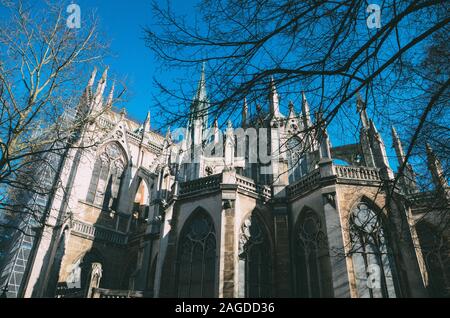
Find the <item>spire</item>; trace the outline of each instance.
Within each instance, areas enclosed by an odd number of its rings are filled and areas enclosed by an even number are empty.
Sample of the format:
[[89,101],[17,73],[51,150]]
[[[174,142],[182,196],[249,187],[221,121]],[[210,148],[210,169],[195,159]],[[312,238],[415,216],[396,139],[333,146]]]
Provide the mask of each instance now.
[[369,121],[366,109],[366,104],[363,100],[360,94],[358,92],[357,97],[357,111],[360,115],[361,122],[363,126],[363,128],[368,129],[370,125],[370,121]]
[[218,121],[217,116],[214,120],[213,126],[214,140],[214,144],[215,144],[219,143],[220,139],[220,133],[218,123]]
[[107,77],[108,75],[108,71],[109,67],[106,67],[98,84],[97,88],[97,92],[101,91],[102,92],[103,92],[106,86]]
[[248,108],[246,96],[244,99],[244,103],[242,111],[242,120],[241,127],[245,129],[247,125],[247,120]]
[[437,190],[441,190],[447,188],[448,186],[446,178],[440,161],[429,144],[427,142],[426,147],[427,153],[428,167],[432,175],[433,181],[435,185]]
[[289,101],[289,106],[288,104],[289,112],[288,118],[291,119],[295,118],[296,117],[294,105],[292,101],[293,100]]
[[166,141],[169,145],[170,144],[172,140],[172,136],[170,127],[168,127],[165,138],[165,143]]
[[381,137],[375,124],[373,120],[369,120],[369,125],[371,126],[369,126],[374,134],[375,135],[377,135]]
[[289,111],[292,112],[294,112],[294,105],[291,99],[289,102],[288,108],[289,106]]
[[106,106],[107,108],[111,108],[112,106],[114,94],[115,88],[115,82],[113,82],[113,84],[107,99]]
[[394,148],[396,153],[399,166],[402,166],[405,160],[405,155],[403,150],[403,146],[394,126],[392,126],[392,130],[393,148]]
[[225,155],[224,153],[225,166],[229,167],[232,166],[234,158],[234,144],[235,146],[234,137],[234,131],[232,123],[230,119],[227,124],[225,144]]
[[100,106],[103,96],[104,92],[106,88],[106,84],[108,71],[108,66],[104,71],[100,80],[97,86],[97,89],[95,95],[94,101],[94,105],[93,106],[95,110],[100,110],[101,104]]
[[207,95],[206,85],[205,66],[203,62],[202,67],[201,75],[193,101],[191,105],[190,112],[190,121],[192,124],[195,119],[203,118],[203,126],[206,127],[207,123],[207,114],[209,105],[209,101]]
[[151,124],[151,115],[150,111],[148,111],[147,116],[144,122],[144,132],[150,132]]
[[302,112],[304,124],[305,129],[306,129],[312,126],[310,109],[309,104],[307,100],[306,95],[304,91],[302,91]]
[[[407,193],[413,193],[417,192],[417,189],[414,171],[412,167],[409,163],[406,163],[405,168],[403,172],[404,177],[401,177],[400,181],[403,185],[404,191]],[[399,168],[402,167],[406,160],[401,140],[400,139],[394,126],[392,126],[392,131],[393,147],[395,150],[398,162]]]
[[92,94],[92,88],[95,81],[96,76],[97,72],[97,68],[95,66],[92,72],[87,85],[80,99],[80,103],[78,107],[79,114],[87,115],[90,111],[91,113],[91,108],[93,107]]
[[202,65],[201,76],[200,80],[198,84],[196,95],[196,100],[201,101],[202,101],[206,100],[207,96],[206,87],[205,66],[205,62],[203,62]]
[[163,144],[163,152],[165,156],[167,164],[170,166],[172,163],[176,163],[177,159],[176,156],[177,158],[176,154],[173,153],[171,145],[174,143],[172,143],[172,139],[171,130],[169,126],[167,129],[165,138]]
[[93,85],[95,81],[95,79],[97,72],[97,67],[94,67],[94,68],[88,83],[88,88],[92,88]]
[[262,115],[262,106],[259,104],[257,104],[256,107],[256,125],[258,126],[262,126],[264,121],[261,115]]
[[270,90],[269,95],[270,112],[273,117],[280,117],[279,106],[279,98],[273,76],[272,76],[270,80],[269,89]]

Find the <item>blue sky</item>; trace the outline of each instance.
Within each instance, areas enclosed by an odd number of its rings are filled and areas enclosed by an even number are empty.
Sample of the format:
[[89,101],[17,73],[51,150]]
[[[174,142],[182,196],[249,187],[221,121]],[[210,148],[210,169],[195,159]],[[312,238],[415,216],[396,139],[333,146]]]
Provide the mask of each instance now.
[[[105,64],[110,66],[110,80],[116,79],[125,81],[127,88],[126,101],[118,106],[125,107],[130,117],[140,121],[144,120],[148,110],[153,110],[154,101],[153,96],[158,94],[158,90],[154,87],[153,78],[157,78],[165,84],[173,84],[175,79],[184,78],[194,84],[201,74],[187,74],[183,71],[172,69],[162,69],[150,49],[145,46],[143,27],[153,24],[153,18],[151,6],[153,0],[132,0],[128,1],[118,0],[75,0],[71,2],[80,5],[83,21],[83,15],[94,11],[99,20],[100,30],[110,44],[110,55],[104,60]],[[184,14],[190,18],[195,14],[197,0],[171,0],[172,8],[179,14]],[[332,136],[333,145],[339,145],[344,141],[348,143],[356,142],[358,137],[356,133],[349,134],[349,129],[336,130],[331,127],[333,131]],[[390,126],[377,123],[378,127],[384,138],[392,166],[396,166],[395,155],[391,147]],[[156,108],[152,120],[153,128],[165,130],[165,127],[160,127],[161,122],[155,116]],[[288,100],[281,95],[282,109],[286,114]],[[356,111],[351,110],[352,116],[357,117]],[[160,0],[162,4],[167,0]],[[99,64],[99,68],[105,67]],[[296,105],[297,109],[301,105]]]
[[[105,63],[110,66],[111,75],[120,80],[125,80],[127,88],[126,102],[121,106],[126,108],[130,117],[140,120],[144,120],[148,110],[152,108],[152,95],[156,93],[153,83],[153,78],[157,77],[167,83],[172,76],[176,76],[176,71],[161,70],[151,51],[146,47],[143,39],[144,35],[143,27],[151,25],[152,19],[151,0],[132,0],[128,1],[116,0],[78,0],[73,2],[80,5],[82,12],[88,12],[95,10],[96,15],[99,19],[101,32],[105,34],[106,39],[110,42],[110,56],[105,59]],[[194,11],[195,1],[172,0],[173,7],[182,12],[188,13]],[[157,125],[157,117],[152,120]]]
[[[153,78],[155,77],[166,85],[173,83],[175,79],[188,77],[192,84],[201,74],[186,74],[182,71],[174,69],[162,69],[150,49],[146,47],[143,38],[144,34],[143,27],[153,24],[153,19],[151,6],[152,0],[132,0],[128,1],[118,0],[76,0],[75,2],[80,5],[82,11],[96,10],[96,14],[100,21],[100,29],[111,43],[111,56],[104,61],[109,65],[112,75],[120,79],[125,79],[127,87],[127,101],[119,106],[126,107],[129,116],[140,121],[144,120],[148,109],[152,110],[152,106],[154,102],[153,95],[158,94],[158,90],[154,87]],[[353,127],[346,129],[330,127],[332,131],[332,142],[335,146],[343,143],[355,143],[360,137]],[[171,0],[171,7],[179,14],[192,18],[195,14],[197,0]],[[377,126],[383,136],[391,165],[394,169],[397,165],[395,153],[391,146],[392,142],[389,124],[377,122]],[[161,123],[153,114],[152,121],[152,127],[164,131],[166,127],[161,127]],[[287,100],[282,97],[282,110],[286,113],[287,105]],[[357,119],[356,110],[355,111],[352,116]],[[165,4],[167,0],[158,0]],[[336,122],[337,127],[342,123]],[[156,114],[156,108],[153,113]],[[348,134],[350,129],[352,133]]]

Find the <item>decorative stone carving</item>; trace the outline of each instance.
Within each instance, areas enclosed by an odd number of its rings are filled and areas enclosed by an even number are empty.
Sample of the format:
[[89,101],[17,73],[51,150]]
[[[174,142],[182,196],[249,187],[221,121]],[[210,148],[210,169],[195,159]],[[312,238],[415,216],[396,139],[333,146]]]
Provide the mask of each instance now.
[[87,294],[87,298],[91,298],[93,290],[93,289],[98,288],[99,288],[101,279],[102,277],[102,267],[101,263],[92,263],[92,266],[90,278],[90,282],[88,286]]
[[214,174],[214,170],[211,166],[207,166],[205,169],[206,176],[209,176]]
[[325,200],[325,204],[330,204],[335,210],[336,208],[336,204],[335,199],[336,193],[334,192],[330,193],[327,193],[323,194],[323,196]]
[[223,208],[224,210],[229,209],[231,209],[233,206],[233,200],[227,199],[229,200],[223,200]]

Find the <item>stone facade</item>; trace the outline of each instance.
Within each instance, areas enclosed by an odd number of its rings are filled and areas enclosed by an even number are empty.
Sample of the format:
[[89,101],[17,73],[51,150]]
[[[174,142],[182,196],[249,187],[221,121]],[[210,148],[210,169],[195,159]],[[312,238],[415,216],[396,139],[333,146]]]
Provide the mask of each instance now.
[[[63,158],[61,175],[63,191],[53,198],[49,212],[49,223],[36,243],[23,286],[23,297],[225,297],[425,297],[433,294],[430,286],[440,276],[448,278],[448,258],[440,259],[442,268],[430,266],[422,252],[422,238],[414,226],[425,212],[420,210],[424,194],[417,193],[413,182],[403,182],[394,189],[390,183],[395,177],[387,159],[385,145],[373,122],[368,117],[362,100],[357,101],[362,124],[359,143],[332,148],[319,112],[314,123],[310,117],[310,109],[304,93],[300,116],[291,103],[288,117],[279,111],[279,98],[273,79],[269,89],[269,114],[257,124],[247,121],[247,103],[243,108],[242,128],[254,128],[260,141],[262,131],[268,136],[270,155],[279,154],[268,165],[250,162],[249,144],[240,155],[236,143],[237,130],[229,123],[223,140],[216,121],[209,126],[205,75],[203,71],[191,109],[188,128],[181,143],[170,131],[164,138],[150,128],[150,114],[142,125],[128,119],[125,112],[112,111],[109,99],[102,101],[107,79],[105,71],[96,91],[92,90],[95,74],[91,78],[80,106],[84,113],[99,114],[94,122],[86,127],[78,144],[89,138],[97,140],[96,147],[73,149]],[[430,149],[430,164],[438,189],[428,195],[442,198],[448,208],[449,188]],[[400,141],[395,133],[394,144],[400,164],[404,159]],[[436,225],[441,221],[436,214],[426,213],[427,222]],[[206,155],[209,145],[217,146],[223,155]],[[334,158],[348,162],[347,166],[335,165]],[[449,287],[447,279],[438,289],[444,290]],[[361,223],[361,215],[375,217]],[[448,243],[448,232],[440,236]],[[290,140],[299,140],[289,149]],[[362,236],[366,245],[357,243]]]

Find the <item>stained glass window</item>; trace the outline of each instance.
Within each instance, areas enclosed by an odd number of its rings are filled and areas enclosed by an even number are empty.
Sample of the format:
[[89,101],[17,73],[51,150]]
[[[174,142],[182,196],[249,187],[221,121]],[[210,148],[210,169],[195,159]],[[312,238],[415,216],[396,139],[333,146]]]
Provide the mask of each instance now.
[[291,183],[299,180],[306,172],[306,162],[304,157],[304,153],[300,139],[294,137],[289,139],[287,143],[287,147],[289,175],[289,180]]
[[120,193],[120,188],[122,176],[125,170],[126,162],[125,156],[119,146],[115,143],[110,143],[105,147],[103,152],[98,156],[95,163],[87,196],[86,201],[101,206],[106,210],[111,209],[109,208],[115,209],[116,207],[114,203],[117,199]]
[[428,275],[428,288],[433,297],[450,297],[450,250],[448,242],[438,227],[435,227],[424,221],[420,221],[416,227],[418,236],[419,236],[421,250],[426,264]]
[[296,227],[295,258],[295,262],[296,270],[295,274],[296,280],[296,291],[297,297],[306,298],[318,298],[324,296],[323,283],[323,270],[321,266],[321,256],[326,245],[326,238],[322,228],[320,220],[316,213],[310,210],[301,213]]
[[211,219],[205,212],[197,212],[185,225],[179,240],[178,251],[178,296],[181,298],[211,298],[215,296],[216,246],[216,237],[214,227]]
[[239,279],[240,285],[239,289],[240,297],[257,298],[268,297],[272,297],[272,264],[271,249],[268,234],[258,217],[254,216],[246,220],[242,226],[241,230],[239,250],[239,271],[240,275]]
[[378,214],[365,203],[359,203],[351,212],[350,220],[351,250],[358,294],[359,298],[396,298],[398,289],[396,278],[395,264],[392,252],[387,240],[380,215]]

